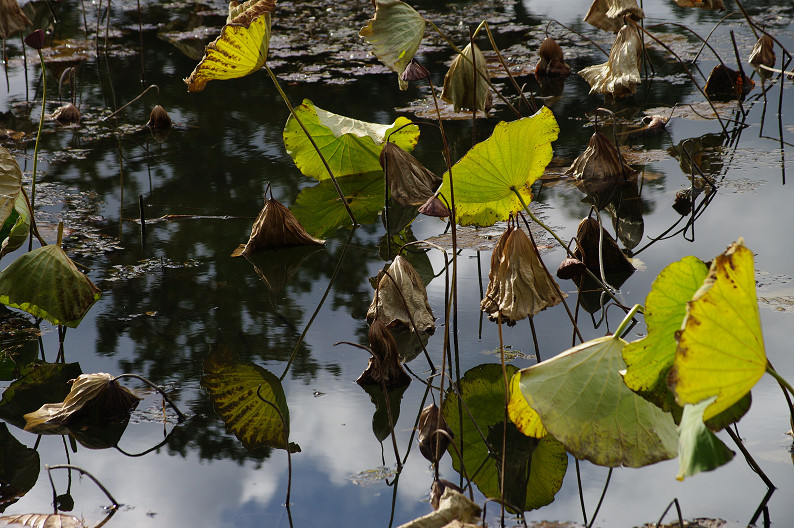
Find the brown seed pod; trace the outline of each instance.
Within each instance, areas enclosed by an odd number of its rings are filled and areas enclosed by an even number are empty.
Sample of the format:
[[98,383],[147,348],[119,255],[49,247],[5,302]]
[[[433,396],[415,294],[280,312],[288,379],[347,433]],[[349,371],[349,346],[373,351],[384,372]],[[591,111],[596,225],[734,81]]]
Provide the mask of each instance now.
[[167,129],[172,126],[172,122],[167,112],[162,106],[158,104],[152,110],[150,114],[150,118],[147,124],[147,126],[153,129]]
[[570,74],[570,67],[565,63],[563,50],[555,40],[547,36],[541,44],[539,51],[540,58],[536,66],[535,73],[536,77],[545,76],[566,76]]

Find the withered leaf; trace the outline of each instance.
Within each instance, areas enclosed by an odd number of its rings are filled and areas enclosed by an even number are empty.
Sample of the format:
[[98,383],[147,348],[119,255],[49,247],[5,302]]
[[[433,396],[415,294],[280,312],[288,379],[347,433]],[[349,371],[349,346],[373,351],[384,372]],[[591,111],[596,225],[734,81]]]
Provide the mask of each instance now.
[[439,502],[439,506],[436,511],[411,521],[397,528],[432,528],[459,527],[463,528],[476,527],[482,509],[467,497],[448,486],[444,491]]
[[7,526],[19,525],[34,528],[85,528],[85,525],[77,518],[73,516],[58,514],[19,514],[21,515],[3,516],[0,517],[0,522]]
[[640,20],[645,18],[644,13],[635,0],[594,0],[583,20],[600,29],[617,33],[624,24],[623,19],[624,15],[629,15],[636,20]]
[[24,29],[28,26],[32,25],[32,23],[21,9],[17,0],[0,0],[0,37],[4,40],[9,38],[18,32]]
[[324,240],[315,238],[308,234],[292,212],[275,199],[272,198],[266,201],[262,210],[257,217],[253,225],[251,234],[247,243],[239,246],[232,252],[231,257],[248,256],[260,251],[285,247],[314,244],[319,245],[324,244]]
[[576,180],[587,182],[588,190],[597,192],[615,185],[619,185],[628,179],[635,171],[622,160],[617,149],[603,133],[595,132],[591,137],[585,151],[576,158],[565,174],[572,177]]
[[63,125],[77,124],[80,120],[81,116],[79,109],[72,103],[67,103],[69,104],[57,108],[50,117]]
[[552,38],[546,37],[541,44],[539,51],[539,60],[536,66],[535,71],[536,77],[547,76],[567,76],[570,72],[570,66],[564,60],[564,54],[562,49],[556,41]]
[[[589,216],[581,221],[577,230],[577,246],[574,252],[575,256],[584,263],[589,269],[598,274],[600,270],[599,257],[599,249],[600,241],[598,220]],[[634,267],[620,248],[615,240],[605,229],[601,228],[603,232],[603,246],[602,250],[604,271],[606,273],[635,271]]]
[[367,312],[367,321],[379,319],[387,326],[403,325],[410,326],[412,318],[418,332],[424,332],[436,328],[433,314],[429,304],[425,287],[419,275],[407,259],[398,255],[379,281],[375,296]]
[[384,170],[391,197],[404,206],[412,205],[417,206],[423,205],[429,198],[433,197],[435,192],[441,184],[442,179],[426,168],[412,155],[391,142],[385,142],[379,158],[381,166]]
[[[445,419],[438,408],[434,403],[425,407],[420,414],[418,424],[418,441],[421,453],[430,462],[437,463],[443,455],[447,448],[453,436],[452,430],[448,426]],[[441,429],[446,432],[449,436],[436,432]]]
[[106,422],[126,416],[136,407],[141,399],[126,388],[122,386],[108,373],[95,373],[93,374],[83,374],[73,381],[71,389],[63,402],[58,403],[44,404],[39,410],[23,415],[26,421],[25,430],[42,433],[53,426],[68,425],[84,418],[89,418],[97,422]]
[[533,316],[548,307],[554,306],[563,300],[553,279],[542,265],[535,247],[527,235],[520,229],[509,226],[500,238],[492,254],[489,284],[484,298],[481,302],[481,309],[487,313],[492,320],[496,320],[500,313],[503,321],[510,325],[528,316]]
[[764,65],[768,67],[773,67],[776,61],[776,56],[774,50],[774,41],[769,35],[763,34],[758,40],[754,46],[749,57],[748,62],[754,66]]
[[411,381],[410,377],[400,364],[396,341],[384,323],[377,318],[370,324],[369,333],[370,348],[374,356],[370,358],[365,370],[356,381],[359,385],[375,384],[380,386],[382,380],[388,390],[397,387],[407,386]]
[[[445,77],[441,98],[445,101],[453,104],[454,111],[458,112],[462,109],[488,111],[492,105],[492,96],[487,80],[486,59],[477,45],[468,44],[454,59]],[[478,72],[475,83],[475,63]]]
[[587,80],[591,87],[590,93],[599,93],[616,97],[628,96],[634,93],[637,85],[641,83],[640,68],[643,45],[637,30],[627,25],[619,30],[610,52],[609,58],[606,63],[592,66],[583,69],[578,73]]
[[557,277],[564,280],[576,278],[585,273],[586,265],[581,261],[575,258],[568,257],[561,262],[556,273]]
[[146,125],[152,129],[168,129],[172,126],[172,122],[166,110],[161,105],[157,104],[153,108],[150,114],[150,118]]
[[677,5],[680,7],[696,7],[705,9],[724,10],[725,8],[722,0],[676,0]]
[[708,78],[704,91],[709,98],[713,98],[726,100],[743,98],[745,94],[754,88],[755,83],[740,71],[733,70],[722,64],[718,64],[712,70]]
[[433,482],[431,489],[431,495],[430,502],[434,510],[438,509],[440,504],[440,500],[445,490],[448,488],[460,493],[464,493],[460,487],[449,481],[444,479],[438,479]]
[[418,212],[425,215],[442,218],[446,218],[450,216],[450,212],[446,205],[439,199],[437,195],[433,195],[421,206],[419,207]]

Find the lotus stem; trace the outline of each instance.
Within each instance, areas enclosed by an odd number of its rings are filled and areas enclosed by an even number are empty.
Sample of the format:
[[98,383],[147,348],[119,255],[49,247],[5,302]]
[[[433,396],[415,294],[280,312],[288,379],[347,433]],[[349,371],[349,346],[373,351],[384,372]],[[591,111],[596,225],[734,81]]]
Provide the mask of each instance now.
[[615,337],[620,337],[622,333],[626,330],[630,322],[633,318],[636,313],[640,312],[644,313],[644,307],[636,303],[626,315],[619,325],[613,334]]
[[538,110],[534,102],[531,105],[530,103],[523,94],[523,90],[519,87],[514,77],[507,66],[501,53],[495,42],[495,41],[487,21],[483,21],[482,24],[485,28],[492,47],[512,84],[517,92],[522,101],[534,112]]
[[297,122],[312,145],[326,169],[330,177],[342,203],[347,212],[354,227],[359,225],[351,209],[348,204],[343,192],[336,179],[328,163],[311,135],[308,131],[295,111],[294,107],[289,100],[286,94],[281,87],[275,75],[267,64],[263,67],[266,69],[282,99],[290,111],[291,115]]
[[34,211],[35,204],[36,186],[38,158],[38,154],[44,116],[46,109],[46,70],[43,56],[39,48],[38,52],[42,77],[42,106],[35,143],[31,189],[30,206],[31,225],[29,237],[29,244],[28,251],[32,250],[33,239]]
[[256,395],[264,403],[272,407],[276,412],[281,422],[284,431],[285,443],[284,447],[286,451],[288,460],[288,483],[286,497],[286,507],[289,508],[291,492],[292,469],[290,448],[289,445],[288,430],[286,421],[281,411],[276,404],[264,398],[260,392],[263,384],[258,384]]
[[130,101],[119,108],[114,112],[101,120],[104,121],[108,120],[114,117],[127,107],[140,99],[147,93],[152,89],[156,89],[157,93],[156,100],[159,100],[159,85],[152,84],[141,92],[140,94]]
[[114,510],[118,508],[119,504],[106,488],[101,483],[101,482],[90,473],[81,467],[68,464],[60,464],[56,465],[45,465],[45,467],[49,473],[52,469],[66,469],[75,470],[88,477],[99,487],[112,503],[112,509]]
[[592,528],[601,506],[605,497],[614,467],[610,467],[608,473],[603,490],[598,503],[592,517],[589,525],[587,525],[587,528]]
[[168,396],[163,389],[147,379],[139,375],[130,373],[124,373],[126,374],[121,374],[112,379],[115,381],[122,378],[132,378],[140,380],[157,391],[175,412],[178,416],[180,422],[186,420],[186,416],[180,411]]
[[763,471],[754,459],[743,443],[740,437],[729,427],[725,427],[725,430],[743,454],[749,466],[761,479],[768,487],[770,489],[776,489],[776,487],[769,478]]

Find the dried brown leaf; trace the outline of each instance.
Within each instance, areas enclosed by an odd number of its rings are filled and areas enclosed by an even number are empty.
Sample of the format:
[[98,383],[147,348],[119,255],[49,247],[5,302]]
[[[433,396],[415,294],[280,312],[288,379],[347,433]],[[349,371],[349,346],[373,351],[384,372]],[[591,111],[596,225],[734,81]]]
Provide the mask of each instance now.
[[580,71],[579,74],[587,80],[591,87],[590,93],[599,93],[616,97],[621,97],[633,94],[641,81],[640,72],[640,67],[643,45],[639,35],[635,29],[627,25],[621,28],[618,33],[611,49],[608,61],[603,64],[591,66]]
[[589,216],[581,221],[577,230],[577,247],[573,254],[591,270],[598,275],[600,271],[599,253],[603,255],[604,273],[635,271],[634,267],[622,251],[613,237],[603,227],[603,249],[599,252],[600,241],[598,220]]
[[[418,441],[421,453],[428,460],[434,463],[438,462],[446,450],[453,436],[453,432],[448,426],[444,418],[439,409],[434,403],[425,407],[420,414],[418,424]],[[436,432],[440,430],[447,432],[449,436]]]
[[617,149],[603,133],[596,132],[591,136],[586,150],[575,159],[565,174],[581,181],[586,182],[588,186],[587,191],[597,192],[622,183],[636,171],[623,161]]
[[150,114],[150,118],[146,125],[152,129],[168,129],[173,125],[170,117],[164,108],[158,104],[152,110]]
[[570,74],[570,66],[564,60],[564,54],[562,49],[556,41],[550,37],[546,37],[541,44],[539,51],[540,57],[535,69],[535,73],[536,77],[549,76],[566,76]]
[[[492,96],[487,80],[486,59],[477,45],[468,44],[454,60],[445,76],[441,99],[452,104],[456,113],[463,109],[488,111],[492,105]],[[476,76],[476,82],[474,64],[480,73]]]
[[370,324],[369,332],[370,348],[374,356],[370,358],[365,370],[356,381],[360,385],[380,385],[382,380],[388,391],[393,388],[407,386],[411,381],[410,377],[400,364],[396,341],[384,323],[377,318]]
[[253,225],[251,234],[247,243],[240,246],[232,252],[231,257],[248,256],[261,251],[292,246],[309,245],[322,245],[325,241],[313,237],[305,230],[289,209],[276,200],[272,198],[266,201],[264,207],[257,217]]
[[412,155],[391,142],[385,142],[380,155],[380,163],[385,172],[389,188],[390,196],[403,206],[411,205],[418,206],[423,205],[426,201],[434,196],[435,192],[441,184],[442,179],[426,168]]
[[386,326],[405,325],[410,327],[412,317],[417,330],[423,332],[435,329],[434,317],[428,301],[425,287],[416,271],[407,259],[398,255],[388,269],[388,275],[384,273],[381,278],[374,298],[367,312],[367,320],[380,319]]
[[79,109],[72,103],[67,103],[69,104],[57,108],[50,117],[63,125],[77,124],[80,120],[81,116]]
[[706,9],[723,10],[725,9],[724,5],[722,0],[676,0],[677,5],[680,7],[694,7]]
[[764,65],[768,67],[774,67],[776,60],[776,56],[774,50],[774,41],[769,35],[763,34],[758,40],[752,50],[748,62],[754,66]]
[[476,523],[480,515],[481,510],[479,506],[464,495],[447,486],[439,502],[439,508],[435,511],[429,514],[411,521],[402,525],[397,528],[436,528],[455,527],[466,528],[479,526]]
[[21,9],[17,0],[0,0],[0,37],[4,40],[9,38],[18,32],[24,29],[28,26],[32,25],[32,23]]
[[73,516],[58,514],[21,514],[10,516],[0,516],[0,522],[7,526],[18,525],[34,528],[85,528],[85,526],[80,520]]
[[704,91],[709,98],[728,99],[734,99],[741,98],[748,92],[754,88],[755,83],[740,71],[733,70],[722,64],[718,64],[712,70],[708,78]]
[[623,15],[629,15],[636,20],[640,20],[645,18],[644,13],[635,0],[594,0],[583,20],[600,29],[617,33],[624,26]]

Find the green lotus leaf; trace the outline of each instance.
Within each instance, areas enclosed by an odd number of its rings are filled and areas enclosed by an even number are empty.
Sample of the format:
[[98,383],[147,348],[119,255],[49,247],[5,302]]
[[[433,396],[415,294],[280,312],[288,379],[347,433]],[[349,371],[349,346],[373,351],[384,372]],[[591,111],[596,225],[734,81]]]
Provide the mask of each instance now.
[[624,376],[624,380],[627,386],[664,410],[669,411],[676,407],[673,394],[667,388],[666,377],[673,364],[677,343],[675,337],[676,333],[681,327],[686,311],[686,304],[700,287],[708,272],[707,266],[699,259],[689,256],[669,265],[661,271],[654,281],[645,302],[645,319],[647,326],[647,336],[641,339],[628,344],[623,350],[623,358],[627,366]]
[[[488,139],[476,145],[459,161],[453,166],[455,201],[458,224],[488,226],[505,219],[522,209],[522,204],[512,189],[516,189],[527,204],[532,198],[530,187],[543,173],[552,156],[551,142],[557,139],[559,128],[551,110],[544,106],[535,115],[510,122],[500,122]],[[447,203],[451,203],[449,171],[444,176],[439,193],[444,195]]]
[[22,173],[13,155],[4,147],[0,146],[0,225],[2,225],[11,214],[15,207],[15,203],[21,192],[22,178]]
[[703,414],[706,409],[717,397],[714,396],[697,404],[685,404],[681,423],[679,427],[679,471],[676,478],[681,481],[686,477],[691,476],[702,471],[710,471],[727,463],[733,458],[734,454],[719,438],[707,428],[703,421]]
[[[312,187],[304,188],[298,195],[293,206],[289,208],[308,233],[316,237],[324,237],[341,226],[352,226],[350,219],[330,178]],[[367,174],[346,176],[337,179],[346,201],[360,224],[368,224],[376,221],[384,203],[385,184],[382,173],[374,172]]]
[[30,231],[30,213],[27,202],[24,196],[20,193],[15,201],[13,209],[0,228],[0,258],[6,254],[19,248],[26,241]]
[[674,365],[668,377],[668,384],[675,394],[678,405],[693,404],[715,395],[717,399],[705,409],[703,419],[708,420],[730,407],[748,393],[766,370],[767,363],[761,327],[754,275],[753,254],[740,239],[712,261],[707,278],[688,304],[686,317],[679,335]]
[[[248,451],[262,447],[286,448],[289,434],[289,411],[281,381],[271,372],[255,364],[243,362],[231,351],[225,347],[220,347],[209,354],[204,363],[204,375],[200,383],[209,393],[215,411],[225,423],[228,431],[232,431]],[[295,444],[289,443],[290,452],[295,452],[301,449]]]
[[369,21],[368,25],[360,30],[360,36],[373,46],[373,53],[382,63],[397,73],[400,89],[406,90],[409,83],[399,78],[415,54],[423,38],[426,24],[422,16],[407,4],[399,0],[377,0],[375,16]]
[[[470,110],[480,110],[486,113],[492,105],[492,96],[489,83],[485,57],[477,45],[471,43],[466,45],[454,59],[445,77],[441,95],[441,99],[452,104],[455,113],[463,109]],[[475,73],[475,63],[478,73]]]
[[[448,448],[455,469],[461,472],[461,463],[457,452],[463,453],[463,464],[482,493],[488,497],[500,497],[502,438],[505,428],[504,417],[505,391],[502,370],[500,364],[485,364],[470,369],[460,382],[460,393],[468,410],[462,409],[457,394],[451,393],[443,402],[442,413],[454,435],[453,441],[459,450]],[[513,512],[526,511],[539,508],[553,502],[555,495],[560,488],[567,469],[568,457],[562,444],[550,436],[540,439],[530,438],[520,433],[512,423],[507,423],[507,429],[504,497]],[[507,365],[507,375],[511,376],[519,370],[511,365]],[[479,431],[487,437],[484,442]]]
[[77,327],[90,308],[101,296],[100,290],[83,274],[56,243],[29,252],[19,257],[0,273],[0,303],[23,310],[48,321],[54,325]]
[[78,363],[56,363],[52,364],[37,361],[20,367],[20,375],[3,393],[0,402],[0,418],[20,428],[24,428],[26,421],[23,416],[38,409],[45,404],[64,400],[70,390],[69,380],[77,378],[82,372]]
[[[384,142],[388,136],[390,141],[409,153],[418,142],[419,128],[408,119],[401,116],[391,125],[384,125],[357,120],[329,112],[314,106],[310,100],[304,100],[303,104],[295,108],[295,112],[309,133],[331,169],[335,177],[374,172],[382,173],[379,157]],[[290,115],[283,133],[285,147],[300,171],[305,175],[321,181],[330,178],[328,172],[314,148],[294,116]]]
[[639,467],[677,456],[677,435],[675,425],[671,416],[630,390],[625,384],[619,372],[625,365],[621,353],[627,342],[617,337],[607,336],[583,343],[539,364],[520,371],[520,389],[527,402],[539,415],[547,431],[565,445],[566,449],[575,456],[603,466],[614,467],[620,466]]

